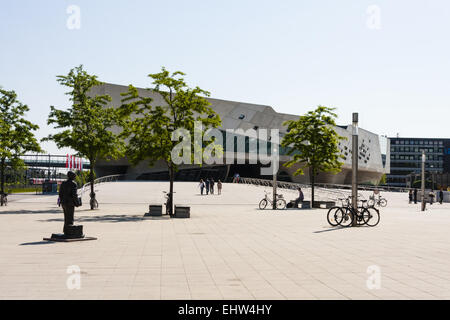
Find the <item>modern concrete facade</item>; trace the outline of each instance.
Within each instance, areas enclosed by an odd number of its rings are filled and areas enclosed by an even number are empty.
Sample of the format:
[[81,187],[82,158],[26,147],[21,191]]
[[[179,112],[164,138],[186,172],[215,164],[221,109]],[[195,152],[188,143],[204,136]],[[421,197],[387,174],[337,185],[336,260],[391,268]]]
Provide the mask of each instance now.
[[[212,108],[222,118],[222,125],[220,129],[224,132],[228,129],[240,129],[244,130],[255,129],[279,129],[281,138],[286,132],[286,127],[282,124],[287,120],[298,120],[298,115],[278,113],[270,106],[208,98]],[[377,183],[385,171],[382,161],[382,157],[378,135],[360,128],[359,133],[359,183]],[[249,177],[270,178],[270,176],[261,176],[259,170],[262,164],[228,164],[204,165],[200,168],[194,165],[182,165],[178,174],[178,180],[196,180],[210,176],[219,179],[226,180],[235,173],[239,173],[241,177]],[[161,161],[150,167],[145,160],[133,168],[125,158],[117,161],[100,161],[97,170],[97,176],[113,174],[134,174],[140,179],[167,179],[167,169]],[[337,126],[335,129],[339,135],[348,138],[340,143],[339,147],[344,158],[342,170],[339,174],[320,173],[317,179],[317,183],[337,183],[348,184],[351,180],[351,126]],[[107,83],[92,90],[92,94],[108,94],[112,97],[111,106],[120,106],[122,97],[120,94],[127,91],[127,87]],[[309,182],[308,172],[300,176],[294,176],[295,167],[287,168],[281,165],[290,159],[280,147],[280,162],[279,179],[297,182]],[[145,89],[138,89],[140,95],[153,98],[154,105],[164,105],[163,99],[155,92]],[[236,159],[241,157],[248,158],[248,154],[242,155],[236,154]]]

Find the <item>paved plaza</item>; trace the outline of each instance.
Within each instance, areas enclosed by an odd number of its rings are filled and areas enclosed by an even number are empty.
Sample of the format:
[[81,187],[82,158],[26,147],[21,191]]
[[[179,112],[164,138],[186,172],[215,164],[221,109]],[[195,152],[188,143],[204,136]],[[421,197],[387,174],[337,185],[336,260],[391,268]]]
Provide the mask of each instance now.
[[[63,218],[62,210],[56,205],[57,197],[41,195],[11,195],[9,206],[0,208],[0,299],[450,299],[450,204],[433,204],[424,214],[417,205],[408,205],[406,193],[383,193],[389,202],[387,208],[381,209],[381,221],[377,227],[333,228],[327,224],[325,209],[265,211],[257,209],[258,202],[264,195],[264,188],[239,184],[224,184],[222,195],[199,195],[198,183],[175,182],[175,204],[191,205],[191,219],[144,218],[143,214],[148,211],[148,204],[164,203],[162,191],[168,189],[168,182],[112,182],[96,186],[100,209],[93,211],[88,210],[88,191],[83,198],[84,205],[76,211],[76,223],[83,224],[86,236],[99,237],[96,241],[58,243],[41,241],[53,233],[62,232]],[[69,289],[67,285],[71,265],[80,267],[80,289]],[[282,191],[288,201],[295,198],[294,191]]]

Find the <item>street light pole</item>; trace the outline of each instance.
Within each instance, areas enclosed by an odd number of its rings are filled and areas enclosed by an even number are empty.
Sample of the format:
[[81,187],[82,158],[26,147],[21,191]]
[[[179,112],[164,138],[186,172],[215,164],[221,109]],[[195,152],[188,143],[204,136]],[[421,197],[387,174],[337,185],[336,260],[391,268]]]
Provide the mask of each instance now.
[[[357,181],[358,166],[358,113],[353,113],[352,134],[352,206],[355,211],[355,213],[358,208],[358,179]],[[354,227],[358,224],[355,216],[352,224]]]
[[422,175],[421,188],[422,198],[421,207],[421,211],[425,211],[425,167],[426,157],[425,152],[426,151],[422,150]]

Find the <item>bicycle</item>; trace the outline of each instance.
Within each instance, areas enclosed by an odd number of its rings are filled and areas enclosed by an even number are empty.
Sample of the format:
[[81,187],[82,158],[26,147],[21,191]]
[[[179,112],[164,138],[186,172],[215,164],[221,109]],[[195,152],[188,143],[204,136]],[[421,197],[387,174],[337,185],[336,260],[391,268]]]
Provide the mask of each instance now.
[[93,209],[97,209],[99,205],[98,202],[95,197],[96,194],[95,193],[91,193],[90,196],[90,204],[91,210]]
[[327,220],[330,225],[334,227],[339,225],[345,227],[352,226],[354,221],[358,225],[363,225],[365,224],[372,227],[377,225],[380,221],[380,217],[379,210],[373,207],[366,207],[367,200],[358,200],[363,204],[355,210],[351,204],[350,197],[349,197],[345,199],[340,198],[339,200],[342,202],[342,207],[336,206],[329,209],[327,216]]
[[[273,202],[266,191],[265,192],[265,197],[260,201],[259,205],[259,209],[261,210],[265,209],[268,204],[273,205]],[[281,194],[276,194],[276,209],[285,209],[286,207],[286,202]]]
[[[171,215],[171,209],[172,207],[170,203],[171,201],[169,202],[170,197],[170,193],[165,191],[163,191],[166,201],[165,204],[166,209],[165,214],[167,215]],[[175,193],[177,192],[172,192]]]
[[2,193],[0,197],[0,201],[1,205],[7,206],[8,200],[7,196],[9,195],[6,193]]
[[379,196],[378,199],[375,199],[375,196],[373,195],[369,197],[368,205],[371,207],[379,206],[380,207],[386,207],[387,205],[387,201],[386,199]]

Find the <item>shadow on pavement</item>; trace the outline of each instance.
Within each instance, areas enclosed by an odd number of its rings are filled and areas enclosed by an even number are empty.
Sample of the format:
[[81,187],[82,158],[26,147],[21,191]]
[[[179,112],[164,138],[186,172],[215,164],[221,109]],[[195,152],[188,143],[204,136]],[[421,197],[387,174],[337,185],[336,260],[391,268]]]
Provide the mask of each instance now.
[[52,214],[61,213],[62,215],[62,209],[48,209],[44,210],[22,210],[4,211],[0,212],[0,215],[11,214]]
[[[113,223],[120,222],[133,222],[146,220],[149,218],[142,216],[137,216],[117,215],[107,215],[103,216],[81,217],[76,217],[75,220],[77,222],[109,222]],[[42,220],[38,220],[41,222],[63,222],[64,220],[62,216],[61,218],[48,219]]]
[[20,244],[20,246],[33,245],[39,245],[48,244],[52,244],[55,242],[45,241],[39,241],[37,242],[32,242],[24,243]]

